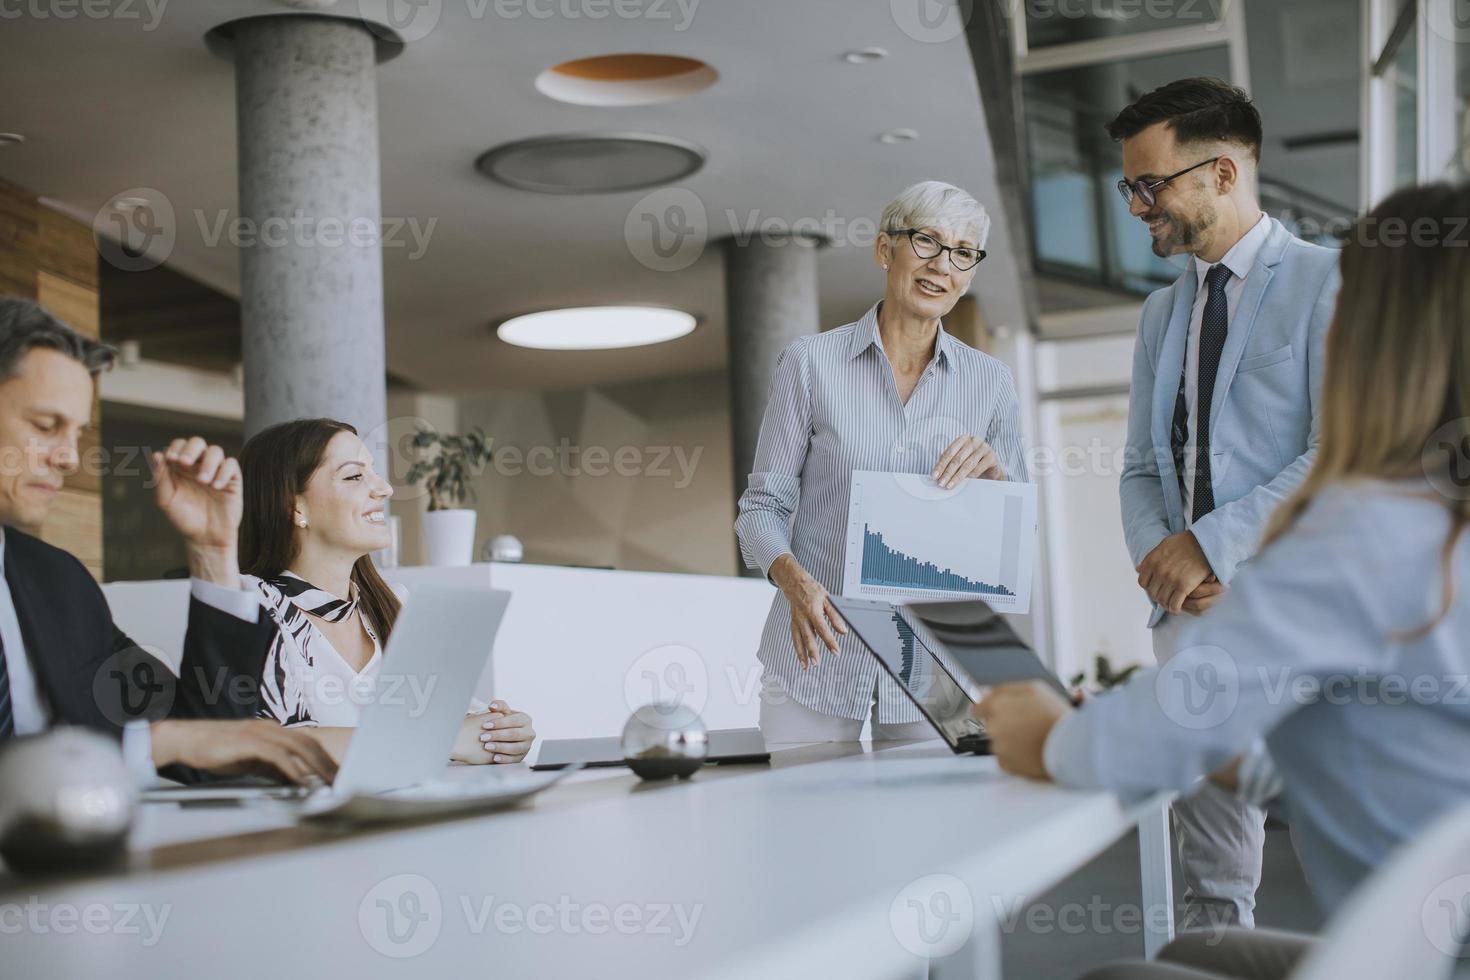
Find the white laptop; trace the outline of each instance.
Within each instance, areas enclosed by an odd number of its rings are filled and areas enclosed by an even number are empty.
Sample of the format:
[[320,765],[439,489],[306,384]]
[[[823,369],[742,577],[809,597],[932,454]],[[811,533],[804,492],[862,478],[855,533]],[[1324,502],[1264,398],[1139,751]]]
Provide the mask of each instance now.
[[[360,709],[358,724],[333,784],[310,792],[302,806],[302,815],[374,820],[429,816],[440,812],[516,801],[557,781],[516,767],[464,767],[485,770],[459,778],[444,778],[452,747],[510,601],[510,592],[492,589],[423,585],[412,590],[394,626],[372,696]],[[148,800],[198,801],[300,796],[301,790],[288,787],[205,786],[147,792]]]

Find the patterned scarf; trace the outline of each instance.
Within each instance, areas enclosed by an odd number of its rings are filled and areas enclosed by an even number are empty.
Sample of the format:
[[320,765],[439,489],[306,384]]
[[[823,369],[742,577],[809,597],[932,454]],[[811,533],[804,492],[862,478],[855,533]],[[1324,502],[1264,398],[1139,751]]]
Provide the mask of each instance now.
[[[307,616],[314,616],[333,623],[344,621],[358,611],[358,596],[346,601],[316,587],[287,570],[272,578],[259,580],[259,587],[264,599],[263,606],[276,624],[277,629],[268,647],[260,688],[262,704],[260,716],[273,719],[284,725],[315,724],[311,715],[307,682],[315,660],[311,647],[318,633]],[[361,618],[363,626],[376,645],[378,637],[366,617]]]
[[304,612],[333,623],[339,622],[349,618],[357,611],[358,601],[356,597],[349,600],[340,599],[325,591],[318,588],[290,571],[286,571],[277,576],[267,580],[285,599]]

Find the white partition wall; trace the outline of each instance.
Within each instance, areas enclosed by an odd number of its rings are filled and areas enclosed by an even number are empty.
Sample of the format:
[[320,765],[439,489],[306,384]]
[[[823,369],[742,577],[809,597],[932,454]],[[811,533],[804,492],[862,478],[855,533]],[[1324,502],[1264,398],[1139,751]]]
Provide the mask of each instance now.
[[764,581],[731,577],[575,569],[532,565],[494,564],[492,585],[512,592],[512,601],[495,647],[495,695],[532,713],[538,732],[547,737],[618,735],[632,710],[653,700],[679,699],[699,710],[709,728],[754,727],[758,717],[760,668],[755,658],[759,635],[775,589]]
[[[513,597],[476,693],[480,698],[499,697],[532,714],[542,737],[617,735],[634,707],[655,700],[679,699],[699,710],[710,728],[753,727],[758,717],[760,669],[754,654],[774,589],[764,581],[729,577],[612,571],[496,563],[457,568],[400,568],[385,571],[385,577],[409,589],[433,582],[509,589]],[[137,642],[154,650],[174,668],[181,654],[188,600],[187,581],[107,584],[104,590],[118,625]]]

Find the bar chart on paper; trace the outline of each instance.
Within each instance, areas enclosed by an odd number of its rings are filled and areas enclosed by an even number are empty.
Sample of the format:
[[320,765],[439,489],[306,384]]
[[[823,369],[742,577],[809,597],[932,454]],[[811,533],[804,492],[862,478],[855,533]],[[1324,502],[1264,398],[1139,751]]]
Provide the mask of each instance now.
[[1036,551],[1036,488],[1034,484],[969,479],[953,490],[940,489],[926,475],[855,471],[852,480],[844,569],[843,596],[893,600],[982,598],[1002,612],[1028,613],[1031,581]]

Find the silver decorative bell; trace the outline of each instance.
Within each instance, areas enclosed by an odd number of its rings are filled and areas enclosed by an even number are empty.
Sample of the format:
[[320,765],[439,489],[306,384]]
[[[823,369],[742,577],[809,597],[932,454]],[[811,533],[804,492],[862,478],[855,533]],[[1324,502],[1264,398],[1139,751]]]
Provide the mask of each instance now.
[[633,713],[623,731],[621,744],[625,761],[636,774],[645,779],[662,779],[676,776],[687,779],[702,766],[708,755],[708,735],[706,727],[698,713],[683,703],[661,702],[642,706]]

